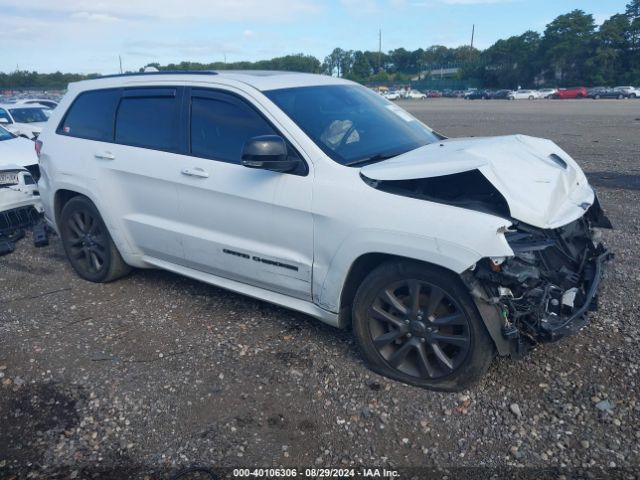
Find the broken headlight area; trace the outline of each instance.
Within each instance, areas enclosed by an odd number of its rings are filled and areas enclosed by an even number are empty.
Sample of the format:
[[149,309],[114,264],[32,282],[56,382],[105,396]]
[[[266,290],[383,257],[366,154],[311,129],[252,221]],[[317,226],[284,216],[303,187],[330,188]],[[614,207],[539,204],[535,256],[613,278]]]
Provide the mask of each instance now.
[[475,268],[463,275],[474,296],[482,301],[495,305],[500,310],[502,323],[502,334],[505,338],[516,341],[517,351],[529,344],[544,341],[553,341],[574,333],[586,324],[588,311],[597,309],[597,293],[604,265],[612,256],[598,240],[598,232],[594,224],[610,229],[610,224],[596,203],[585,216],[563,227],[551,230],[545,230],[518,223],[503,234],[514,252],[514,257],[492,259],[486,258],[476,264]]

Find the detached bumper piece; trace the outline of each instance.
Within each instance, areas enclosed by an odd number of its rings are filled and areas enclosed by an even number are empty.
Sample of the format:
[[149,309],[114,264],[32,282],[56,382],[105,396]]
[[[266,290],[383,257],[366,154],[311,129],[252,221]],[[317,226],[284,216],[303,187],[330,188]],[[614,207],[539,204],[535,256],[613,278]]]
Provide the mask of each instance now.
[[598,240],[599,231],[592,227],[611,228],[609,221],[595,203],[595,209],[573,223],[554,230],[544,230],[522,224],[516,224],[505,235],[515,255],[506,259],[483,259],[472,272],[473,278],[472,282],[479,286],[475,291],[482,291],[484,301],[497,307],[501,317],[503,338],[512,343],[512,351],[519,352],[538,342],[555,341],[577,332],[588,322],[588,311],[597,309],[598,288],[602,280],[605,264],[614,257]]
[[[41,223],[41,214],[32,206],[28,206],[0,212],[0,256],[13,252],[15,249],[15,243],[25,236],[25,229]],[[34,234],[34,242],[36,237]]]

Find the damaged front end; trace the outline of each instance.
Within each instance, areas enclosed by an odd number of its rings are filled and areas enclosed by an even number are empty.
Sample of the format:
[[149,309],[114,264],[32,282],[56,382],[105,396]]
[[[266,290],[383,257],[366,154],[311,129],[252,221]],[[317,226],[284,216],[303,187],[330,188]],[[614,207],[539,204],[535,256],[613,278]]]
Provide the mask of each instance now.
[[[576,332],[586,324],[588,311],[596,309],[598,288],[602,277],[604,264],[614,256],[600,242],[601,228],[612,228],[611,224],[602,211],[596,197],[594,202],[584,216],[562,227],[553,229],[541,229],[517,221],[503,234],[515,254],[512,258],[484,258],[462,276],[474,296],[483,316],[499,315],[503,348],[498,345],[500,353],[516,354],[525,351],[528,346],[539,342],[554,341]],[[508,343],[509,352],[504,352],[504,342]],[[491,332],[495,340],[497,332]]]

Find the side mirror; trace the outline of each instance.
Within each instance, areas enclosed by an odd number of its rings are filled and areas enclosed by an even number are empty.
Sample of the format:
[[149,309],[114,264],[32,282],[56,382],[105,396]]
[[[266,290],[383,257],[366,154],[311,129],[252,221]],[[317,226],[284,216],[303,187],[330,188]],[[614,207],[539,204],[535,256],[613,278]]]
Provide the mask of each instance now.
[[300,164],[300,159],[288,158],[288,150],[286,142],[282,137],[275,135],[265,135],[256,137],[250,139],[244,144],[242,152],[242,165],[249,168],[263,169],[278,172],[289,172],[295,170]]
[[8,118],[4,117],[0,117],[0,124],[8,124],[10,123]]

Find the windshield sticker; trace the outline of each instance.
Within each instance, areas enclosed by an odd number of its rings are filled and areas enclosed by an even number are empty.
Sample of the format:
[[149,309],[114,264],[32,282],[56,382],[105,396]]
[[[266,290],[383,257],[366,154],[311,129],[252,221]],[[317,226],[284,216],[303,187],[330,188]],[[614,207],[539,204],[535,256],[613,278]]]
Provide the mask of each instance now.
[[387,105],[386,108],[390,110],[402,119],[407,122],[411,122],[416,120],[416,119],[409,114],[399,107],[395,105]]

